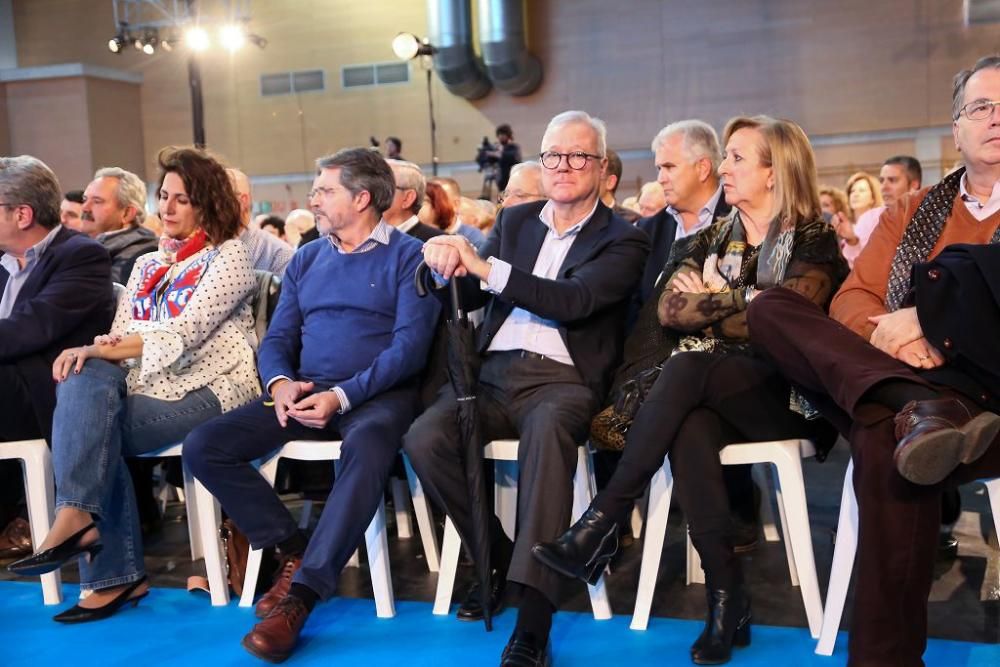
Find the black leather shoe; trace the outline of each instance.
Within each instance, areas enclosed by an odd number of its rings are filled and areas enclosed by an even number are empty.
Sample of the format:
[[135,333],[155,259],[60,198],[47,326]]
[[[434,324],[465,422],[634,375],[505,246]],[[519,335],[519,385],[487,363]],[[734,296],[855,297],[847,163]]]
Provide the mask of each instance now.
[[[459,621],[481,621],[483,617],[482,597],[480,584],[477,580],[470,587],[456,614]],[[506,579],[507,574],[494,570],[492,577],[491,593],[489,598],[491,614],[494,618],[504,609],[504,598]]]
[[748,646],[751,640],[750,629],[751,614],[749,597],[741,587],[731,591],[723,590],[707,590],[708,611],[705,628],[691,648],[692,661],[696,664],[709,665],[717,665],[729,662],[733,646],[742,647]]
[[939,540],[936,555],[936,559],[940,561],[952,561],[957,557],[958,553],[959,542],[952,532],[942,532],[939,535]]
[[515,629],[501,656],[500,667],[550,667],[550,653],[547,639],[543,646],[532,633]]
[[91,523],[56,546],[37,553],[17,561],[8,566],[8,570],[16,574],[24,576],[36,576],[54,571],[73,558],[84,554],[91,559],[101,551],[102,546],[99,542],[81,546],[81,541],[88,531],[95,528],[95,524]]
[[586,511],[577,522],[553,542],[539,542],[532,547],[532,555],[545,565],[568,577],[579,579],[591,585],[596,584],[610,560],[618,550],[618,525],[598,510],[591,508]]
[[148,579],[144,576],[126,588],[108,603],[101,607],[88,609],[77,605],[53,617],[55,621],[68,624],[79,623],[101,620],[110,617],[125,605],[137,606],[140,600],[148,595],[148,591],[133,597],[133,593]]

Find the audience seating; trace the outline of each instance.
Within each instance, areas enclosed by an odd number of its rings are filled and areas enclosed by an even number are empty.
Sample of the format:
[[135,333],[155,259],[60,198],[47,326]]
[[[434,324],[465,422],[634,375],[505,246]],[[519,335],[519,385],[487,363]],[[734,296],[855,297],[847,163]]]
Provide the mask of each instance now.
[[[395,617],[394,599],[390,571],[384,501],[381,502],[365,534],[365,541],[376,607],[377,616],[383,618]],[[335,466],[340,457],[341,441],[320,441],[298,440],[287,443],[260,466],[260,473],[273,486],[279,460],[283,458],[304,461],[335,461]],[[252,549],[248,561],[243,593],[239,603],[241,607],[252,607],[255,595],[255,584],[258,578],[262,554],[260,550]]]
[[[767,463],[773,464],[777,471],[776,495],[785,541],[786,554],[793,585],[800,585],[811,634],[814,638],[819,636],[823,613],[812,545],[801,463],[801,458],[815,455],[815,448],[809,440],[786,440],[780,441],[733,444],[722,449],[720,455],[723,465]],[[673,483],[669,460],[665,459],[664,464],[651,481],[645,536],[636,603],[630,628],[643,631],[647,628],[663,547]],[[687,582],[703,582],[700,560],[688,541]]]
[[[26,499],[33,546],[37,549],[46,536],[54,519],[55,492],[51,453],[45,440],[41,439],[0,442],[0,460],[19,460],[22,465]],[[63,600],[61,588],[61,574],[59,569],[41,576],[43,600],[46,605],[60,604]]]
[[[815,653],[826,656],[832,655],[840,625],[853,569],[858,539],[858,507],[853,485],[853,459],[848,464],[845,474],[835,545],[821,631]],[[986,488],[995,529],[1000,537],[1000,478],[981,481]],[[1000,578],[995,584],[1000,588]]]
[[[484,451],[484,458],[495,462],[495,502],[497,514],[508,536],[513,538],[517,503],[517,440],[497,440],[488,444]],[[446,522],[437,589],[433,611],[437,615],[449,614],[461,543],[461,539],[450,518]],[[581,445],[578,449],[578,457],[573,489],[573,501],[572,520],[578,519],[587,508],[596,493],[591,453],[587,447]],[[611,612],[603,577],[595,586],[587,586],[595,619],[604,620],[611,618]],[[418,509],[417,518],[421,522],[421,514]],[[422,520],[429,523],[429,517]]]

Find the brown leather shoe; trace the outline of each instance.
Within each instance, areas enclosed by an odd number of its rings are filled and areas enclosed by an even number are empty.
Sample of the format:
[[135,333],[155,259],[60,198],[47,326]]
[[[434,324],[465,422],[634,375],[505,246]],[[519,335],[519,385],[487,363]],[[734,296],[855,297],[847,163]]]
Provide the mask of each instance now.
[[259,618],[266,618],[274,607],[288,594],[293,576],[301,565],[302,561],[301,555],[285,557],[281,560],[271,588],[260,598],[255,608],[255,615]]
[[0,535],[0,559],[21,558],[32,554],[32,546],[30,524],[24,519],[19,517],[9,522]]
[[270,662],[277,663],[285,661],[293,651],[302,628],[310,612],[303,601],[294,596],[284,596],[273,608],[266,618],[257,624],[242,640],[243,647],[254,656]]
[[1000,416],[989,412],[974,414],[956,398],[910,401],[895,417],[895,434],[898,441],[894,456],[897,469],[901,476],[915,484],[932,485],[941,482],[960,465],[972,463],[984,454],[1000,432]]

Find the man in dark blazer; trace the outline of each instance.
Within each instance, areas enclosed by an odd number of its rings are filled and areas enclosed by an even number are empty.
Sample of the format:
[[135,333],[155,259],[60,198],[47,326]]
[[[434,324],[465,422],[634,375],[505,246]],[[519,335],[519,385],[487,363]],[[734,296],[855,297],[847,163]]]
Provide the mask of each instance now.
[[[550,123],[542,139],[543,187],[550,200],[503,209],[480,254],[463,237],[438,236],[424,244],[425,262],[445,280],[465,277],[463,289],[477,298],[466,307],[487,306],[478,341],[483,360],[477,393],[484,439],[518,438],[519,491],[518,530],[505,578],[521,589],[517,624],[500,664],[546,665],[548,634],[558,601],[559,577],[530,557],[533,543],[559,534],[570,523],[572,481],[577,446],[586,440],[591,418],[603,398],[620,353],[627,302],[639,279],[648,251],[647,237],[597,201],[606,147],[604,123],[581,111],[560,113]],[[403,445],[431,497],[448,513],[462,536],[472,534],[461,452],[463,448],[455,423],[457,400],[450,386],[445,386],[436,402],[411,426]],[[494,591],[484,591],[460,609],[460,618],[481,618],[483,603],[497,607]],[[507,566],[501,548],[492,560],[501,571]]]
[[[0,422],[0,448],[4,441],[50,437],[52,415],[55,404],[55,386],[52,377],[52,362],[64,348],[92,343],[94,336],[108,332],[114,312],[110,257],[101,244],[59,225],[61,190],[54,174],[44,163],[30,156],[0,158],[0,281]],[[14,517],[23,494],[20,467],[16,462],[0,463],[0,525],[7,525]],[[0,558],[18,555],[18,547],[30,553],[30,544],[13,544],[0,535]]]
[[400,160],[388,159],[387,161],[394,175],[396,188],[391,207],[384,212],[383,217],[387,223],[422,242],[445,233],[441,230],[421,222],[417,216],[425,198],[426,180],[417,164]]
[[652,143],[658,182],[663,188],[667,206],[656,214],[639,220],[636,224],[651,238],[651,251],[641,281],[637,303],[640,307],[651,295],[675,241],[692,236],[709,225],[716,219],[727,215],[731,209],[723,197],[717,170],[721,160],[721,152],[717,135],[711,126],[701,120],[682,120],[666,126],[657,134]]

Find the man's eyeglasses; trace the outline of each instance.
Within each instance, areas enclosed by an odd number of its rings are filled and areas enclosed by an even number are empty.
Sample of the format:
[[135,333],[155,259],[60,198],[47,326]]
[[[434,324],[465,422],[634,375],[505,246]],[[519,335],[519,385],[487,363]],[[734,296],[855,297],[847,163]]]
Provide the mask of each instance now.
[[993,112],[994,107],[1000,104],[1000,101],[982,100],[976,100],[965,105],[960,109],[959,114],[955,117],[955,121],[964,113],[969,120],[982,120],[991,116]]
[[513,191],[505,190],[499,193],[497,205],[503,204],[504,201],[519,201],[532,198],[544,198],[544,195],[537,193],[533,193],[516,190]]
[[561,153],[553,151],[547,151],[539,154],[539,159],[543,167],[552,170],[559,168],[562,161],[565,158],[569,167],[574,170],[583,170],[591,159],[601,160],[602,156],[579,151],[567,153]]
[[335,192],[335,188],[323,187],[317,187],[310,190],[307,194],[309,201],[318,195],[329,196]]

